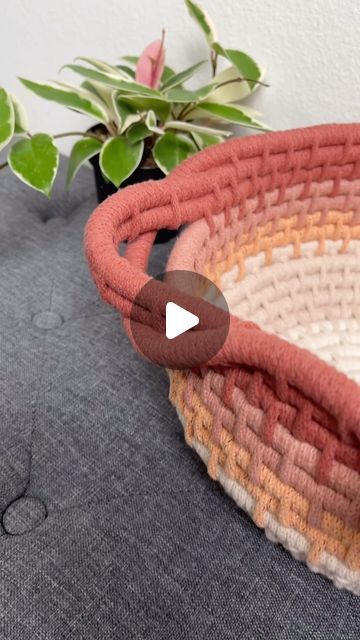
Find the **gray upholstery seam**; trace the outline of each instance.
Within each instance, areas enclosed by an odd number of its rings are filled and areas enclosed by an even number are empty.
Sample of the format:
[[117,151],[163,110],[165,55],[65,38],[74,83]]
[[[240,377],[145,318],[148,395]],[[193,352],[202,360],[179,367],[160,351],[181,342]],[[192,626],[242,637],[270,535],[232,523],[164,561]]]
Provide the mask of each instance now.
[[[24,491],[24,496],[29,490],[31,485],[33,460],[33,446],[37,422],[38,405],[41,393],[43,389],[44,377],[44,369],[47,338],[47,333],[44,332],[42,340],[42,345],[43,347],[41,355],[41,369],[39,377],[37,390],[35,393],[35,397],[31,404],[32,422],[28,450],[29,460],[28,467],[27,482]],[[55,282],[55,278],[53,277],[50,289],[49,303],[49,307],[48,311],[51,311]]]

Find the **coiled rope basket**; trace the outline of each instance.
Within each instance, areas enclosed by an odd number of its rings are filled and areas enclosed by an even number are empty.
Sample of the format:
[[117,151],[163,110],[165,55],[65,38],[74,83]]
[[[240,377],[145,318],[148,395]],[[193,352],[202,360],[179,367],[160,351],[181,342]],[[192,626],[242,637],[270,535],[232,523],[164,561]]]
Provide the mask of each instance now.
[[[121,311],[128,332],[132,301],[150,278],[145,272],[157,229],[188,225],[177,241],[167,268],[196,271],[214,281],[226,297],[232,315],[227,340],[208,366],[190,370],[177,370],[175,361],[168,370],[170,378],[170,398],[180,415],[187,441],[206,463],[209,472],[273,542],[280,542],[297,559],[306,561],[310,569],[328,576],[336,585],[360,595],[360,166],[360,125],[328,125],[238,139],[213,147],[188,160],[163,181],[145,183],[123,190],[100,205],[88,222],[85,239],[86,252],[92,273],[103,299]],[[119,256],[119,242],[128,240],[124,257]],[[168,365],[158,353],[158,364]]]

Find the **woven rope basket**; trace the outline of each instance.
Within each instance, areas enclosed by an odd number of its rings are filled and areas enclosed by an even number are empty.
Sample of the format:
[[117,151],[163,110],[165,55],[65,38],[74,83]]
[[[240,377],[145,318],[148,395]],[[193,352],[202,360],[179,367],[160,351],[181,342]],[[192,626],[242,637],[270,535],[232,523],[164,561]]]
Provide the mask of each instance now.
[[[360,595],[360,159],[360,125],[328,125],[234,140],[207,150],[188,160],[163,181],[138,185],[120,192],[100,205],[87,224],[85,244],[91,271],[103,298],[121,312],[128,333],[131,306],[139,289],[148,281],[147,264],[157,229],[188,225],[176,243],[167,268],[191,270],[207,276],[223,291],[232,315],[227,341],[207,367],[194,370],[169,369],[170,397],[183,424],[186,439],[206,463],[210,476],[216,479],[272,541],[281,543],[296,558],[306,561],[310,569],[328,576],[337,585]],[[119,257],[118,244],[128,239],[125,257]],[[158,364],[168,364],[159,351]]]

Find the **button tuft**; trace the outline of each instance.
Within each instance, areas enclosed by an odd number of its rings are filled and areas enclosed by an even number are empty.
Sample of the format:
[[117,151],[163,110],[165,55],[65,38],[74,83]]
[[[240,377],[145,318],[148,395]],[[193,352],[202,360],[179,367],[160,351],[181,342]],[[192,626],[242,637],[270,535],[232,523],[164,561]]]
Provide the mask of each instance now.
[[40,329],[49,330],[57,328],[61,326],[63,322],[63,319],[61,315],[55,312],[51,311],[42,311],[35,314],[32,318],[32,322]]
[[6,509],[2,517],[2,524],[6,533],[10,535],[20,535],[32,530],[39,526],[45,519],[47,515],[45,506],[39,499],[32,497],[21,497],[12,502]]

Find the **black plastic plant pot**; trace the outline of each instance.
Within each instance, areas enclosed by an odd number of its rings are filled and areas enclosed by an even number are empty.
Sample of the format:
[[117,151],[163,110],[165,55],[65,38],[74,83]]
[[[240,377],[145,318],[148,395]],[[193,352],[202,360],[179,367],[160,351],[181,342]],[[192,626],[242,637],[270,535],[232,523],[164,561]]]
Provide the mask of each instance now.
[[[108,196],[112,195],[118,191],[117,187],[103,177],[100,169],[99,160],[99,154],[89,159],[94,169],[96,187],[98,202],[100,203],[104,201]],[[164,173],[157,167],[152,167],[148,168],[144,167],[138,167],[132,175],[122,183],[121,188],[131,185],[149,180],[158,180],[164,177]],[[155,241],[156,244],[164,243],[175,237],[177,234],[177,230],[163,229],[157,233]]]

